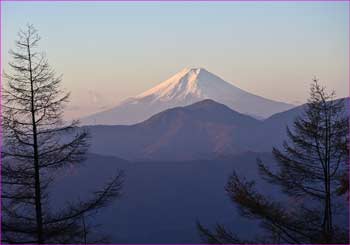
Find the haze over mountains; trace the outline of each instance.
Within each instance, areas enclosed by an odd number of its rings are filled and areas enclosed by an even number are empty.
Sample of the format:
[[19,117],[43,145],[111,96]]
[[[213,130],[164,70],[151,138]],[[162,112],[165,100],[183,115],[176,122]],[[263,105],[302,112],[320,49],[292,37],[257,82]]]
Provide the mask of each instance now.
[[293,105],[264,98],[245,91],[227,82],[215,75],[202,68],[186,68],[165,81],[154,87],[134,97],[127,99],[111,109],[97,113],[82,119],[81,122],[85,125],[128,125],[138,123],[147,119],[153,115],[164,110],[180,106],[185,106],[206,99],[211,99],[223,104],[238,112],[260,118],[266,118],[275,113],[287,110],[293,107]]
[[149,119],[141,123],[129,126],[124,125],[114,126],[93,126],[89,127],[92,137],[91,151],[95,153],[107,155],[112,155],[131,160],[171,160],[180,161],[198,159],[211,159],[221,155],[234,154],[247,151],[247,148],[241,144],[245,133],[250,129],[258,126],[260,122],[252,117],[236,112],[226,106],[211,100],[205,100],[188,106],[169,109],[153,116]]
[[[285,200],[279,188],[266,182],[259,176],[256,158],[260,159],[273,170],[277,167],[271,151],[273,147],[280,147],[286,138],[286,126],[292,126],[294,119],[303,113],[305,105],[295,107],[285,104],[264,99],[241,90],[202,69],[191,69],[182,71],[169,80],[142,94],[126,101],[113,109],[95,115],[89,119],[100,125],[85,125],[91,135],[89,154],[83,168],[74,169],[74,173],[62,174],[61,184],[53,201],[56,205],[63,201],[83,194],[109,179],[117,169],[125,170],[126,176],[122,198],[104,212],[98,215],[96,220],[103,225],[97,229],[110,234],[114,243],[158,243],[197,244],[202,242],[195,224],[198,220],[209,227],[214,227],[218,222],[245,239],[251,239],[251,234],[263,232],[259,226],[258,222],[242,218],[232,204],[224,189],[228,177],[234,170],[241,176],[255,181],[259,191],[276,200]],[[345,112],[349,111],[350,101],[347,97]],[[138,121],[142,121],[131,125],[116,125]],[[289,109],[275,113],[285,107]],[[265,120],[258,118],[269,115]],[[254,112],[263,112],[253,116]],[[240,107],[236,111],[233,106]]]
[[111,179],[119,168],[125,171],[125,183],[122,198],[114,203],[103,211],[98,213],[95,222],[102,225],[94,228],[95,233],[100,231],[104,234],[109,234],[113,243],[128,244],[201,244],[201,240],[196,225],[197,220],[209,225],[221,223],[235,231],[242,236],[248,239],[257,228],[257,224],[241,217],[225,193],[224,188],[228,177],[234,169],[247,178],[254,178],[263,192],[272,195],[275,187],[258,179],[258,169],[256,165],[256,157],[262,158],[265,162],[270,164],[273,160],[269,154],[262,154],[250,153],[236,156],[234,158],[210,161],[172,162],[128,162],[114,157],[89,154],[87,161],[81,166],[63,174],[56,195],[52,201],[53,205],[59,207],[67,200],[86,195],[99,187],[107,180]]
[[[176,161],[209,160],[230,157],[251,152],[270,152],[274,146],[280,146],[286,138],[286,127],[291,126],[295,118],[303,113],[304,105],[274,115],[264,120],[259,120],[252,117],[235,111],[220,103],[207,99],[188,106],[169,109],[159,113],[140,123],[132,125],[105,125],[87,126],[92,136],[91,152],[98,154],[115,156],[132,161]],[[349,98],[347,100],[346,108],[349,108]]]
[[[132,125],[104,125],[88,126],[92,142],[90,149],[92,153],[115,156],[132,161],[168,161],[166,160],[177,161],[205,160],[231,156],[252,151],[257,151],[261,150],[261,146],[257,141],[263,140],[265,136],[271,132],[269,125],[265,125],[263,121],[258,120],[250,116],[236,112],[224,105],[211,100],[207,99],[185,107],[177,107],[163,111],[140,123]],[[267,142],[262,145],[267,148],[272,145],[269,143],[277,140],[273,140],[277,135],[272,134]],[[275,127],[271,130],[279,129]]]

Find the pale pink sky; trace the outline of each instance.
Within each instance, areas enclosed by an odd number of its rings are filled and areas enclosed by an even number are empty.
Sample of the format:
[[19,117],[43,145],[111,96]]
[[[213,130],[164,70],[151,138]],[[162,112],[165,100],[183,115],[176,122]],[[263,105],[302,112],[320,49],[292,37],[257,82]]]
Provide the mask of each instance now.
[[35,25],[42,37],[41,45],[48,55],[49,61],[56,71],[63,74],[64,86],[72,92],[72,100],[68,114],[84,115],[107,108],[128,97],[136,95],[152,87],[186,67],[202,67],[245,90],[268,98],[291,103],[300,103],[306,101],[310,80],[316,75],[327,87],[337,90],[339,97],[348,96],[349,90],[349,2],[343,2],[215,2],[168,3],[152,2],[147,3],[95,2],[2,2],[2,39],[4,54],[2,58],[5,64],[8,60],[7,50],[13,46],[17,30],[29,22]]

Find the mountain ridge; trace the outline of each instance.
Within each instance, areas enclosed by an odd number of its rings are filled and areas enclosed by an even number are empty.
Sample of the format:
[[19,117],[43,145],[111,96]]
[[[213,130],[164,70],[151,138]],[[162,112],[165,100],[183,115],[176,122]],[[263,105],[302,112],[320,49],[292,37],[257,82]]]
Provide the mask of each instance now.
[[[291,126],[294,120],[305,108],[306,104],[302,105],[281,113],[277,113],[265,120],[259,120],[231,109],[226,105],[207,99],[187,106],[172,108],[159,113],[144,121],[133,125],[106,125],[86,126],[92,134],[91,153],[117,156],[130,161],[167,161],[171,160],[182,161],[205,159],[214,159],[231,156],[246,152],[270,152],[273,147],[280,147],[286,138],[286,126]],[[348,111],[350,104],[350,99],[346,98],[346,108]]]
[[93,141],[91,147],[91,152],[104,155],[114,155],[129,160],[162,160],[169,159],[181,161],[185,160],[202,159],[212,159],[218,156],[228,155],[241,153],[249,150],[240,144],[240,140],[249,128],[258,126],[261,122],[254,118],[234,111],[224,105],[211,100],[206,100],[184,107],[179,107],[166,110],[155,115],[143,122],[132,125],[114,125],[116,126],[105,125],[87,126],[92,135]]

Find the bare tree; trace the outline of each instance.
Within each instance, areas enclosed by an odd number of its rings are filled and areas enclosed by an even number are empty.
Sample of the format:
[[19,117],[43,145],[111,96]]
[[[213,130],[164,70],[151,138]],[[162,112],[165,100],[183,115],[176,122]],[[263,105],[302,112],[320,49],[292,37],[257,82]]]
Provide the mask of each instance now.
[[[340,219],[348,219],[348,200],[343,194],[348,192],[349,179],[348,175],[349,167],[349,121],[343,99],[336,100],[334,92],[328,94],[323,86],[322,88],[315,79],[311,87],[310,98],[306,106],[305,112],[295,120],[293,130],[287,129],[288,141],[284,142],[283,150],[273,148],[273,154],[278,164],[278,171],[273,171],[258,159],[259,170],[264,179],[273,184],[280,186],[283,192],[294,202],[285,204],[281,201],[274,201],[269,197],[256,191],[254,182],[246,180],[235,173],[230,177],[226,190],[232,201],[237,204],[243,216],[260,221],[269,235],[264,241],[279,243],[349,243],[349,228],[347,222],[339,222]],[[220,225],[213,233],[199,224],[199,229],[205,240],[209,242],[215,238],[214,243],[235,243],[240,240]]]
[[26,30],[19,32],[15,50],[9,50],[13,60],[9,63],[11,72],[4,75],[6,83],[3,87],[2,122],[3,132],[2,167],[2,242],[11,243],[80,243],[90,229],[88,225],[82,227],[81,220],[103,207],[120,195],[122,183],[122,174],[118,173],[103,189],[94,193],[90,200],[70,202],[68,206],[53,212],[49,202],[50,192],[49,188],[53,182],[57,171],[71,165],[80,164],[85,158],[88,147],[88,132],[78,128],[78,122],[67,123],[62,120],[65,105],[70,95],[61,89],[61,76],[56,76],[55,72],[50,67],[44,54],[38,51],[38,43],[40,38],[36,30],[32,25],[28,25]]

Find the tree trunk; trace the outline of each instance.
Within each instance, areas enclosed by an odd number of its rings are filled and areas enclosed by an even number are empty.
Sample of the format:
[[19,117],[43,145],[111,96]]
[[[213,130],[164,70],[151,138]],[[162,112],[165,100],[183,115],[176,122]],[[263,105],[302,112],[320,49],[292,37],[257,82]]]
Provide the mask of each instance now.
[[326,243],[331,243],[333,239],[332,215],[331,200],[330,171],[330,163],[331,165],[330,158],[330,133],[331,127],[330,123],[329,112],[327,108],[325,117],[326,119],[325,138],[326,136],[325,143],[325,158],[324,156],[325,164],[325,194],[326,192],[325,201],[325,208],[324,227],[324,231],[325,235]]
[[27,39],[27,46],[28,54],[29,68],[31,87],[31,109],[32,123],[33,141],[34,163],[34,168],[35,174],[34,172],[35,184],[35,202],[36,212],[37,234],[37,240],[38,244],[44,244],[43,231],[42,211],[41,198],[40,174],[39,169],[39,156],[38,152],[37,131],[35,115],[34,96],[34,91],[32,71],[32,63],[31,56],[29,39]]

